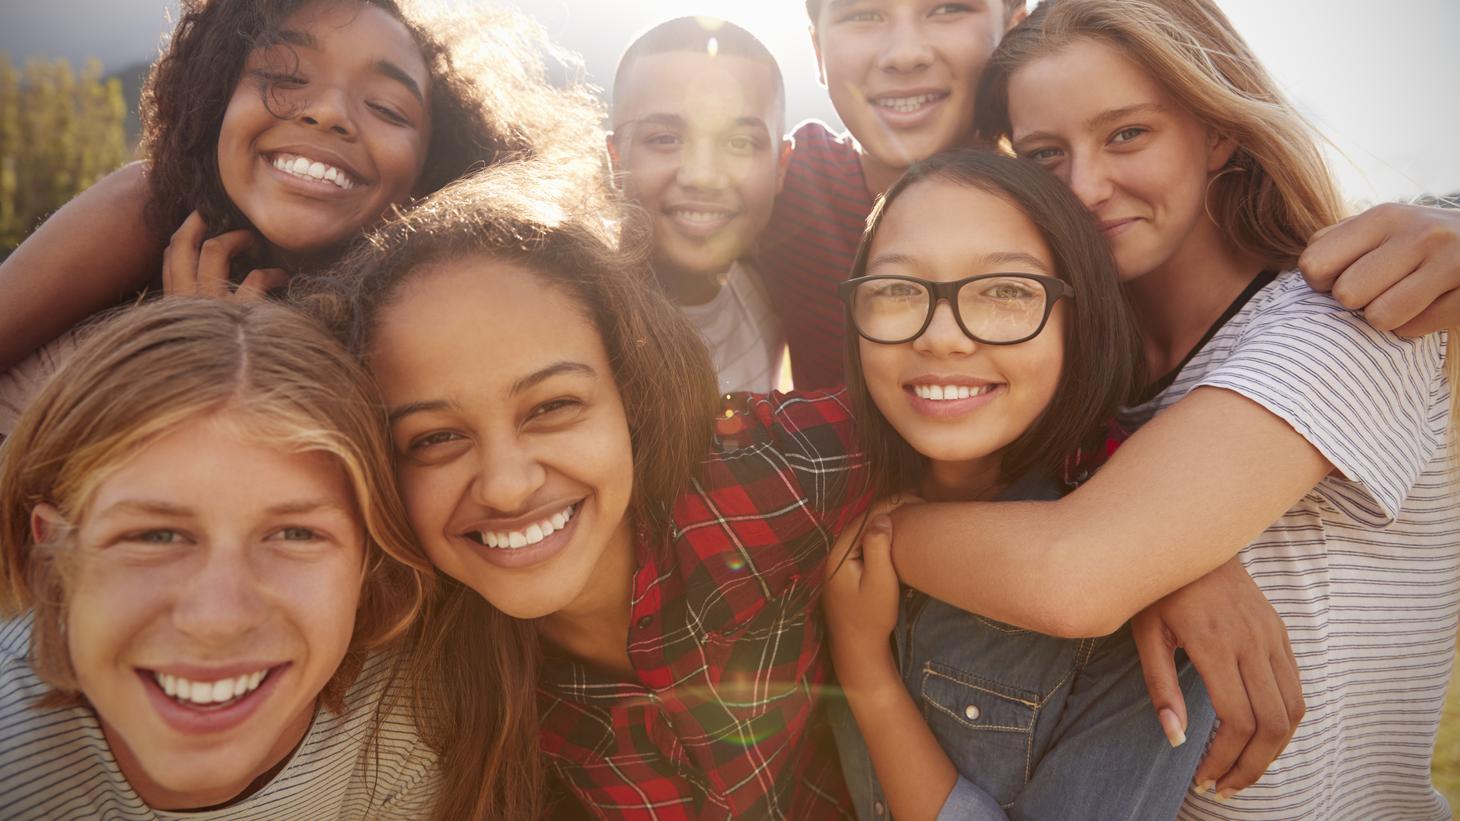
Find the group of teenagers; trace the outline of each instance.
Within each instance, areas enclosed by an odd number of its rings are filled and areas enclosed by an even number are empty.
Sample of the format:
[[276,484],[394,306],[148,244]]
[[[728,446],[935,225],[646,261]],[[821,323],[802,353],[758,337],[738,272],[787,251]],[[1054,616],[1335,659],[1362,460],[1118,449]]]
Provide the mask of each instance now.
[[[1446,328],[1460,324],[1460,215],[1396,204],[1348,217],[1312,133],[1212,0],[806,0],[822,80],[849,134],[809,121],[788,134],[781,71],[761,42],[729,21],[684,17],[653,27],[624,52],[605,111],[538,29],[513,12],[376,0],[187,0],[143,95],[143,160],[98,182],[42,224],[0,270],[0,817],[10,819],[631,818],[1426,819],[1450,816],[1429,774],[1460,613],[1460,517]],[[776,392],[787,345],[796,390]]]

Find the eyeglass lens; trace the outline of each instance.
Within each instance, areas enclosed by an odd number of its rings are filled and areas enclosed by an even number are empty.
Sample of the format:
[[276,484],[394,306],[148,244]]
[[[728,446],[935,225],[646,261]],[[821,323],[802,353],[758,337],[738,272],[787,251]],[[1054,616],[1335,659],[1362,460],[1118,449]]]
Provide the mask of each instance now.
[[[1044,319],[1047,296],[1043,283],[1017,275],[968,281],[958,290],[955,309],[969,333],[986,342],[997,343],[1021,340],[1035,333]],[[929,315],[931,292],[925,285],[905,279],[879,278],[860,283],[855,292],[853,316],[860,333],[877,340],[904,341],[918,335]]]

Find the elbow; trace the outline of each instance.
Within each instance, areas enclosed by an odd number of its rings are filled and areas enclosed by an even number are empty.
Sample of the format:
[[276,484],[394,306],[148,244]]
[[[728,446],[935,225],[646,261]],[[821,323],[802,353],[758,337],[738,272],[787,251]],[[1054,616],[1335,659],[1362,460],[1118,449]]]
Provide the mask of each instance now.
[[1105,636],[1116,631],[1141,608],[1119,594],[1126,587],[1110,576],[1109,567],[1097,562],[1091,563],[1067,557],[1087,557],[1100,555],[1089,545],[1070,544],[1064,550],[1055,544],[1045,554],[1047,559],[1041,572],[1046,581],[1036,617],[1038,623],[1024,626],[1054,637],[1072,639]]

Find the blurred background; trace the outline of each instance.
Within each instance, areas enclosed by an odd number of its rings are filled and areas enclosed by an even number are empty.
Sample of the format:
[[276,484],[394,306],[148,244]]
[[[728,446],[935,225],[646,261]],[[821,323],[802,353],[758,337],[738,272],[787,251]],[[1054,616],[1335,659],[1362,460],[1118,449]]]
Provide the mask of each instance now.
[[[1460,0],[1220,0],[1221,6],[1300,109],[1331,142],[1329,157],[1350,201],[1357,207],[1387,200],[1429,201],[1460,192]],[[102,175],[133,157],[137,135],[137,100],[143,77],[177,15],[176,0],[0,0],[0,259],[52,210]],[[685,14],[707,14],[731,19],[757,34],[779,58],[785,76],[790,123],[812,117],[838,122],[819,84],[801,0],[504,0],[535,17],[560,44],[581,54],[590,80],[607,90],[620,52],[634,36],[660,21]],[[1436,780],[1453,804],[1460,795],[1460,700],[1451,698],[1436,755]]]

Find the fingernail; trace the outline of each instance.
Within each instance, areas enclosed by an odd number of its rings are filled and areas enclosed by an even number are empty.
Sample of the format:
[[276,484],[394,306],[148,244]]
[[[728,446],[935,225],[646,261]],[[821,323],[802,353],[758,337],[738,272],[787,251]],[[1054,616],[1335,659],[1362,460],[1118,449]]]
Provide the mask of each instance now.
[[890,530],[891,526],[891,521],[889,517],[885,515],[879,515],[872,523],[873,528],[881,530]]
[[1178,716],[1170,708],[1160,710],[1159,719],[1168,741],[1173,748],[1183,745],[1187,739]]
[[1209,780],[1197,783],[1197,789],[1200,794],[1214,790],[1216,781],[1210,779]]
[[1226,801],[1236,794],[1239,790],[1231,788],[1225,788],[1219,792],[1216,797],[1218,801]]

